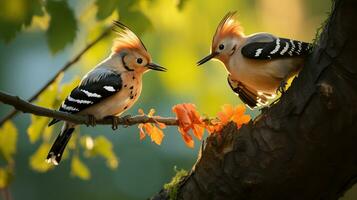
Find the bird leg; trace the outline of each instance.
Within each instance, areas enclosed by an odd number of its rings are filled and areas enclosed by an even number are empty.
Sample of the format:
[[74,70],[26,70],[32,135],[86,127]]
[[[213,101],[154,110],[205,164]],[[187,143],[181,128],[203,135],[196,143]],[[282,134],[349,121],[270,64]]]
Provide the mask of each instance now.
[[116,116],[107,116],[104,118],[109,119],[112,121],[112,130],[117,130],[119,125],[119,118]]
[[96,126],[96,117],[95,119],[94,115],[88,115],[88,119],[87,126],[92,126],[92,127]]

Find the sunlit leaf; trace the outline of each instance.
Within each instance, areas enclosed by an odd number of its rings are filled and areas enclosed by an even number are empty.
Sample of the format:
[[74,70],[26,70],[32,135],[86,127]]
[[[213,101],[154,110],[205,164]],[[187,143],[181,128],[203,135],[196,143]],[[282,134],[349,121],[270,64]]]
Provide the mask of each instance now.
[[31,125],[28,127],[27,131],[29,138],[29,139],[31,143],[35,143],[40,137],[43,132],[43,131],[49,120],[48,119],[48,118],[33,116],[35,115],[31,115]]
[[54,166],[52,165],[47,163],[46,160],[47,155],[50,149],[51,145],[47,143],[44,143],[40,145],[40,146],[33,155],[30,156],[30,167],[34,170],[40,172],[45,172],[52,168]]
[[68,44],[73,42],[75,38],[77,29],[77,22],[74,15],[73,11],[68,5],[67,1],[48,0],[46,6],[47,10],[51,17],[49,27],[47,31],[47,39],[50,50],[54,54],[65,48],[64,47]]
[[8,162],[12,162],[13,160],[13,155],[15,154],[16,150],[16,144],[18,136],[18,132],[16,128],[12,122],[11,121],[7,121],[0,129],[0,152],[1,154]]
[[106,138],[104,136],[100,136],[94,139],[94,145],[92,150],[93,154],[93,155],[97,155],[101,156],[105,158],[107,163],[107,166],[113,169],[117,168],[119,162],[118,159],[113,150],[113,146],[111,142]]
[[164,135],[162,131],[162,130],[155,126],[153,126],[153,129],[150,136],[152,141],[156,143],[157,145],[161,145]]
[[37,0],[5,0],[1,1],[0,12],[0,40],[8,41],[15,37],[16,33],[22,29],[23,25],[27,26],[31,24],[34,15],[41,16],[43,15],[42,7],[41,2],[43,1]]
[[79,85],[80,81],[80,79],[77,75],[73,80],[69,82],[62,85],[60,89],[60,91],[58,95],[58,98],[62,101],[68,96],[75,87]]
[[91,175],[89,168],[80,160],[78,156],[73,156],[71,164],[71,173],[72,175],[77,177],[83,180],[87,180],[90,179]]
[[102,20],[103,20],[112,14],[115,9],[117,8],[119,0],[96,0],[95,4],[96,4],[98,9],[97,12],[97,16],[96,14],[97,19]]
[[92,137],[90,136],[88,136],[84,135],[86,136],[81,136],[80,139],[80,143],[82,147],[86,150],[91,151],[94,147],[94,141]]
[[[50,141],[50,139],[51,139],[54,128],[54,126],[48,127],[47,124],[46,122],[45,128],[43,130],[43,135],[42,133],[44,141]],[[54,129],[57,131],[60,131],[56,129]]]
[[7,187],[10,183],[13,176],[13,171],[8,168],[0,168],[0,189]]

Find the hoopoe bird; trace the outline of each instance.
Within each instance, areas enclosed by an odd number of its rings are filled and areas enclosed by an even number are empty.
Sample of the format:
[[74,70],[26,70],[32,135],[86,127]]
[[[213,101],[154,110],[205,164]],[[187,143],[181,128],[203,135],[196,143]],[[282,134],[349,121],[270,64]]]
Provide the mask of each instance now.
[[[152,62],[151,57],[143,43],[128,27],[119,22],[115,21],[113,30],[117,32],[118,36],[114,41],[111,53],[109,57],[100,63],[83,77],[79,85],[75,88],[71,92],[60,106],[59,111],[65,112],[78,115],[88,115],[93,124],[95,120],[102,119],[106,117],[111,117],[113,121],[112,129],[116,129],[118,125],[115,116],[120,116],[123,112],[127,110],[136,102],[140,95],[142,88],[142,75],[149,70],[166,71],[166,68],[160,66]],[[47,162],[57,165],[59,164],[65,148],[75,128],[76,124],[65,121],[60,132],[48,154],[47,158]],[[61,120],[54,119],[49,123],[49,127]]]
[[243,29],[236,17],[236,12],[229,12],[221,21],[217,28],[213,38],[211,49],[211,53],[196,64],[199,66],[212,59],[217,59],[223,63],[228,73],[228,82],[231,88],[248,107],[253,108],[258,106],[267,105],[269,99],[275,98],[277,91],[284,92],[286,81],[291,77],[298,73],[303,65],[305,56],[310,52],[312,45],[307,43],[290,39],[280,38],[269,33],[256,33],[251,35],[245,36]]

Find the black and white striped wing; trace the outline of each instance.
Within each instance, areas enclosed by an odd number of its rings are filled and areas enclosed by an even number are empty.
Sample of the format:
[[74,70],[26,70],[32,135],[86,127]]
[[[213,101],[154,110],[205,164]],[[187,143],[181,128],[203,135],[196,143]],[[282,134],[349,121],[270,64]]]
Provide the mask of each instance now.
[[[122,80],[121,75],[109,70],[99,72],[95,72],[90,73],[84,78],[79,86],[73,89],[69,96],[66,98],[59,109],[59,111],[75,114],[93,105],[98,103],[104,99],[115,94],[116,93],[121,90],[122,86]],[[56,123],[61,120],[53,119],[48,126],[50,126]]]
[[[278,38],[271,35],[260,35],[262,36],[257,35],[252,37],[251,41],[248,40],[246,45],[243,46],[241,50],[242,55],[248,58],[265,60],[267,59],[284,58],[289,57],[304,56],[310,53],[312,48],[312,44],[295,40],[283,38]],[[267,37],[269,37],[272,39],[270,41],[266,41]]]

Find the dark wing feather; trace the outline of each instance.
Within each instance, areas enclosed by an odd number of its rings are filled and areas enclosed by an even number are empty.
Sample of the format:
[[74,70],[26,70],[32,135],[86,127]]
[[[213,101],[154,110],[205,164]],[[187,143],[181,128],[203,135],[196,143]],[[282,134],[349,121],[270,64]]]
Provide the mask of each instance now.
[[[291,57],[302,56],[309,54],[312,48],[312,44],[295,40],[288,39],[284,38],[277,38],[271,35],[265,34],[259,34],[261,35],[252,36],[252,38],[247,40],[247,44],[244,45],[241,50],[242,55],[248,58],[254,59],[258,59],[262,60],[271,59]],[[270,40],[267,41],[267,38],[270,38]]]
[[249,90],[241,83],[230,79],[230,77],[229,75],[227,79],[231,88],[239,97],[242,101],[244,103],[249,107],[252,108],[258,106],[257,97],[254,93]]
[[[122,86],[122,80],[120,75],[112,71],[108,70],[102,70],[98,72],[94,71],[88,74],[78,87],[74,88],[71,93],[64,101],[59,109],[59,111],[75,114],[91,106],[116,93],[121,90]],[[59,119],[54,119],[49,123],[49,127],[50,126],[60,121]]]

